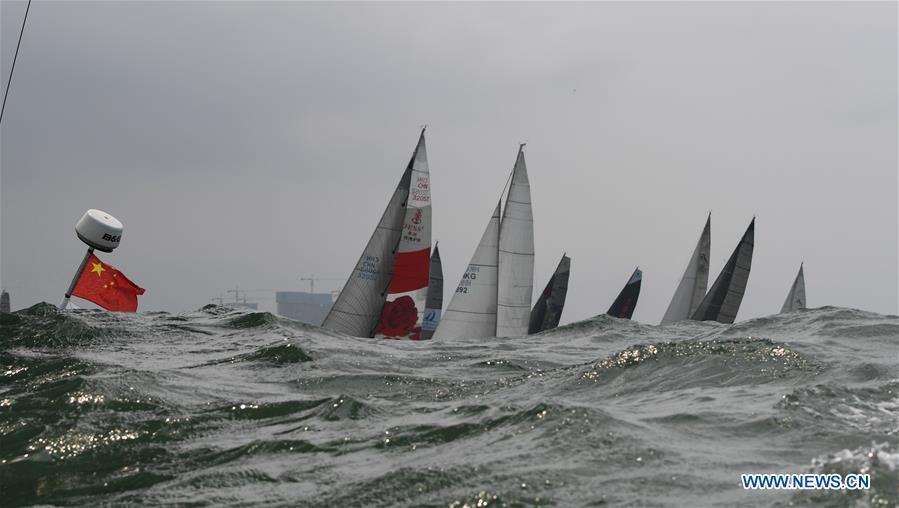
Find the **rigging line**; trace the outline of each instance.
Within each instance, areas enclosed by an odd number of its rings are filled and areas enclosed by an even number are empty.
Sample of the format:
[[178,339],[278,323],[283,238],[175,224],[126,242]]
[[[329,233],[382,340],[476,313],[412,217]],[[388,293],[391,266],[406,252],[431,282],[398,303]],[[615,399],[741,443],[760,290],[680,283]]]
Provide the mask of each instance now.
[[[519,153],[516,157],[516,160],[510,172],[506,182],[501,193],[500,198],[501,202],[504,194],[505,196],[507,188],[509,188],[512,179],[516,168],[517,167],[518,157],[521,154],[523,147],[527,144],[523,142],[519,144]],[[503,211],[501,210],[500,216],[502,217]]]
[[7,99],[15,66],[25,27],[29,10],[30,10],[31,0],[28,0],[24,17],[18,40],[16,49],[11,67],[10,73],[2,104],[0,107],[0,122],[2,122],[3,114],[5,110],[5,106]]
[[[503,198],[506,193],[506,191],[509,186],[514,173],[514,165],[512,169],[510,172],[506,182],[505,183],[500,196],[500,200],[501,202]],[[500,212],[500,216],[502,217],[502,209]]]

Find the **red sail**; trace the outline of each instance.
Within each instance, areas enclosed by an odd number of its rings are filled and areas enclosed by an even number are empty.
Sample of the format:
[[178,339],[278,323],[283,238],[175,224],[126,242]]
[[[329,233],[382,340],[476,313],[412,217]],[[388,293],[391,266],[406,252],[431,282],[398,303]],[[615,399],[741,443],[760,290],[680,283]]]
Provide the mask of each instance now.
[[429,278],[430,248],[409,252],[400,252],[397,257],[393,278],[389,287],[389,293],[403,293],[419,289],[428,285]]

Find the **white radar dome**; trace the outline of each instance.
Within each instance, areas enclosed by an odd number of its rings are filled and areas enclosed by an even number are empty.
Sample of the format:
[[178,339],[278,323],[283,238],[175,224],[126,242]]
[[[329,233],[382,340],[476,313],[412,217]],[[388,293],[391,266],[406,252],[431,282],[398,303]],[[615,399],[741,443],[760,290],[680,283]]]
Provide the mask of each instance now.
[[123,226],[121,222],[111,215],[100,210],[93,209],[89,209],[76,224],[75,228],[78,238],[89,246],[105,252],[112,252],[119,244],[123,230]]

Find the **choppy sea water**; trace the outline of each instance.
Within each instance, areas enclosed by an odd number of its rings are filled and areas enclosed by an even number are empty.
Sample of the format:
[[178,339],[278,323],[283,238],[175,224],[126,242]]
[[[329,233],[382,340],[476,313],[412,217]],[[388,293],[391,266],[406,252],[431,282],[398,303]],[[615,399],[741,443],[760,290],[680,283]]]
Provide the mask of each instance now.
[[[899,506],[899,318],[830,306],[727,325],[692,322],[660,327],[601,316],[528,338],[415,342],[352,338],[270,315],[210,306],[189,314],[148,313],[132,315],[90,311],[57,312],[53,306],[41,304],[0,319],[0,505],[113,505],[468,506]],[[739,474],[751,472],[826,472],[871,474],[872,488],[866,491],[794,492],[743,491]]]

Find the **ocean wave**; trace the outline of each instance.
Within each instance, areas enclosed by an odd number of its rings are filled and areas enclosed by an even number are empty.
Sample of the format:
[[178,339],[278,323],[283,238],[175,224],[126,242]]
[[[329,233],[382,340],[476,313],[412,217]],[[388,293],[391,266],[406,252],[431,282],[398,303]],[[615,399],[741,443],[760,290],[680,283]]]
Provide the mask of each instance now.
[[112,313],[97,311],[83,310],[60,312],[56,307],[46,303],[38,303],[26,309],[8,314],[0,314],[0,347],[54,348],[80,346],[89,346],[109,337],[125,337],[134,335],[128,321]]
[[593,364],[591,368],[580,375],[581,379],[592,382],[606,383],[620,376],[626,376],[626,380],[617,383],[627,383],[630,389],[672,390],[698,386],[731,386],[772,382],[784,377],[813,375],[825,368],[815,360],[806,357],[785,344],[770,340],[747,337],[743,339],[719,339],[660,343],[632,346]]
[[871,488],[866,490],[802,491],[793,497],[793,504],[821,506],[857,506],[890,507],[899,506],[899,448],[895,441],[891,443],[876,442],[867,446],[851,449],[844,449],[834,453],[829,453],[813,459],[810,470],[815,473],[827,474],[836,473],[844,476],[848,474],[870,474]]
[[[98,311],[61,312],[45,304],[0,317],[0,461],[0,479],[7,505],[208,504],[334,506],[595,505],[810,504],[896,506],[897,382],[893,362],[899,318],[830,306],[736,323],[683,322],[660,326],[600,316],[521,339],[465,339],[419,343],[353,338],[260,312],[211,305],[190,313],[117,314]],[[739,488],[739,473],[802,471],[871,472],[876,486],[868,493],[816,497],[813,493],[748,493]]]

